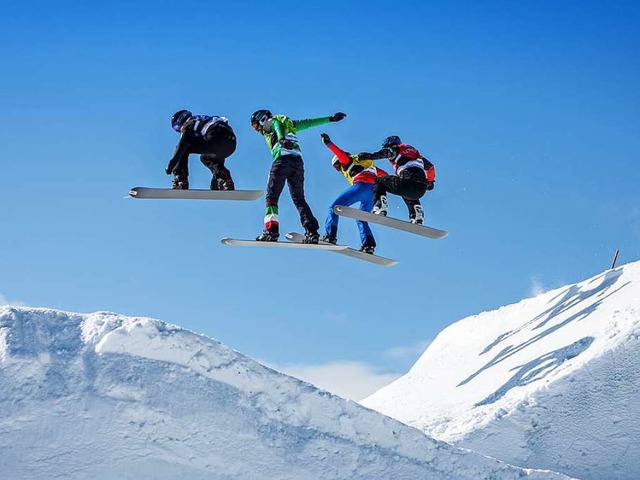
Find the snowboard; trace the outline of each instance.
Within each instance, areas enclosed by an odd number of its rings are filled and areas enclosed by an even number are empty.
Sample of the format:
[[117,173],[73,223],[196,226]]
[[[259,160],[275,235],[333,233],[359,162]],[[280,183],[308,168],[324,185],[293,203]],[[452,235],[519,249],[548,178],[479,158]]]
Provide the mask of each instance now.
[[233,246],[256,247],[294,248],[326,250],[339,251],[348,248],[347,246],[328,244],[306,244],[301,241],[284,241],[273,242],[250,240],[246,240],[230,238],[224,238],[220,241],[224,244]]
[[434,239],[444,238],[449,232],[422,225],[416,224],[397,219],[362,211],[354,208],[342,206],[335,206],[334,211],[337,215],[355,219],[389,227]]
[[214,200],[237,200],[246,201],[259,199],[265,192],[261,190],[233,190],[229,191],[196,189],[184,190],[161,188],[133,187],[129,192],[130,197],[141,199],[181,199]]
[[[336,250],[335,252],[354,258],[378,265],[388,267],[396,265],[398,261],[372,254],[365,253],[350,247],[348,247],[342,250]],[[286,234],[286,238],[292,241],[299,242],[305,237],[299,233],[291,232]],[[329,243],[320,241],[320,245],[333,245]]]

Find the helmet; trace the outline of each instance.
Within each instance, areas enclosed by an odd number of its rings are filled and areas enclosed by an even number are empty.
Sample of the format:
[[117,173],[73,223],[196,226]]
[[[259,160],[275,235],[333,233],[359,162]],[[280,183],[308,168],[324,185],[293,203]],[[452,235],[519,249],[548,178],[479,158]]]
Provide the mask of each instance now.
[[401,144],[401,140],[400,137],[393,135],[395,136],[390,136],[385,139],[382,144],[382,147],[385,148]]
[[186,121],[192,117],[192,112],[188,110],[183,109],[178,111],[172,116],[171,121],[172,128],[178,133],[182,127],[186,122]]
[[253,128],[257,130],[263,128],[267,120],[272,117],[272,113],[269,110],[263,109],[262,110],[258,110],[252,114],[250,122]]
[[339,156],[334,155],[331,161],[333,168],[337,170],[338,171],[342,171],[342,166],[338,157]]

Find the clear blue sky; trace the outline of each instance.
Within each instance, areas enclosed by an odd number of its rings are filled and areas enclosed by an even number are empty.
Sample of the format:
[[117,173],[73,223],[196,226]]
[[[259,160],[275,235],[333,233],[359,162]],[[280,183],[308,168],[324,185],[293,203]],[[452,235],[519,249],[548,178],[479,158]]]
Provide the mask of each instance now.
[[[4,3],[0,17],[1,165],[0,295],[11,301],[83,312],[102,310],[159,318],[216,338],[242,352],[270,362],[316,365],[345,360],[363,362],[382,372],[403,372],[415,357],[402,360],[384,355],[388,350],[428,341],[452,321],[528,297],[536,291],[578,281],[607,268],[617,247],[621,264],[640,258],[640,62],[639,2],[381,2],[377,1],[275,2],[33,2]],[[380,254],[401,260],[397,267],[384,269],[326,252],[231,248],[218,243],[225,236],[252,238],[262,230],[263,200],[247,203],[139,201],[124,198],[131,186],[169,186],[164,169],[178,138],[168,125],[171,114],[178,109],[228,116],[239,137],[239,148],[228,164],[239,188],[264,188],[271,160],[264,140],[250,129],[249,115],[260,107],[301,119],[346,111],[346,121],[300,133],[306,164],[308,201],[322,223],[329,204],[348,184],[330,166],[331,155],[319,141],[324,130],[343,148],[353,151],[377,149],[384,136],[396,134],[417,147],[437,165],[436,189],[424,200],[428,224],[451,231],[450,237],[437,242],[375,227]],[[286,191],[281,201],[281,228],[300,230],[296,212]],[[210,176],[194,155],[191,160],[191,187],[207,188]],[[354,222],[341,221],[340,240],[359,245]],[[405,216],[404,204],[392,197],[390,213]]]

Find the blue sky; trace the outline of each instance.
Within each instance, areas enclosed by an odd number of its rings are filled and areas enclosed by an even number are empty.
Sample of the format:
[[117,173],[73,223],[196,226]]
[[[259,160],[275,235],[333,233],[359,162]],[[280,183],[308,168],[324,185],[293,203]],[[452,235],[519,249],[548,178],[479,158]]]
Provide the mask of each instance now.
[[[622,264],[640,257],[640,168],[640,64],[638,60],[640,7],[637,2],[538,2],[516,5],[511,2],[270,2],[103,2],[98,6],[77,2],[6,4],[0,17],[0,55],[3,63],[0,144],[2,233],[0,237],[0,300],[85,312],[101,310],[159,318],[214,337],[244,353],[275,365],[326,367],[338,378],[337,365],[358,365],[357,377],[374,379],[404,372],[441,328],[461,318],[588,277],[608,267],[618,247]],[[348,184],[330,167],[330,155],[318,137],[325,130],[337,144],[350,151],[376,150],[385,136],[395,134],[419,148],[437,167],[436,189],[424,199],[427,223],[452,232],[445,240],[433,241],[375,227],[380,254],[401,260],[397,267],[384,269],[326,252],[231,248],[218,243],[223,236],[252,238],[262,230],[263,203],[137,201],[123,198],[131,186],[169,186],[164,169],[178,138],[168,125],[171,114],[178,109],[228,116],[240,143],[228,164],[239,188],[264,188],[271,160],[265,143],[249,126],[249,116],[260,107],[301,119],[346,111],[347,120],[299,134],[305,156],[308,201],[322,224],[329,204]],[[300,231],[296,211],[285,191],[280,204],[282,229]],[[207,188],[210,175],[194,155],[191,161],[191,187]],[[358,246],[358,235],[353,221],[341,221],[340,240]],[[392,197],[390,213],[405,216],[404,204]]]

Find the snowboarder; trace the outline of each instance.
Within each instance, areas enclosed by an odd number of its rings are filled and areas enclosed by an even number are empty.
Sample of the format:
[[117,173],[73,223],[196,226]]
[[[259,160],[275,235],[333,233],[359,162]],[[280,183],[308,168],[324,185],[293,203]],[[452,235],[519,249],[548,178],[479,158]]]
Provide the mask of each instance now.
[[[329,207],[328,214],[326,218],[325,227],[326,232],[321,241],[337,244],[337,237],[339,216],[334,212],[335,205],[348,206],[360,201],[360,211],[371,212],[374,202],[374,185],[377,177],[388,175],[385,171],[376,167],[372,160],[363,160],[357,155],[353,155],[341,149],[331,141],[328,134],[321,134],[322,141],[334,154],[332,165],[336,170],[344,175],[351,186],[338,196]],[[373,254],[376,246],[374,237],[368,223],[360,220],[356,220],[360,234],[361,242],[360,251]]]
[[374,153],[362,152],[357,155],[362,160],[389,159],[396,174],[376,178],[374,188],[374,205],[372,213],[386,216],[388,211],[387,192],[401,196],[409,209],[409,222],[422,225],[424,221],[424,212],[419,199],[429,190],[433,190],[435,179],[435,166],[414,147],[403,143],[398,136],[389,136],[383,142],[382,149]]
[[299,120],[293,120],[284,115],[274,115],[268,110],[257,110],[251,117],[251,125],[256,131],[264,136],[271,152],[273,162],[269,173],[266,197],[266,209],[263,233],[255,239],[259,241],[277,241],[279,237],[278,202],[285,183],[288,183],[291,197],[299,213],[301,223],[305,230],[305,236],[304,243],[318,243],[319,239],[318,229],[319,225],[310,208],[305,198],[304,191],[304,165],[301,151],[296,134],[299,131],[331,122],[338,122],[345,118],[346,114],[339,112],[329,117],[325,117]]
[[166,169],[167,175],[174,175],[172,189],[189,190],[188,172],[188,158],[190,154],[200,154],[200,160],[212,173],[210,190],[234,190],[235,188],[230,172],[225,166],[225,160],[235,152],[237,144],[235,133],[229,124],[227,118],[220,116],[194,115],[188,110],[180,110],[173,115],[171,119],[172,128],[181,135],[173,156],[169,162]]

